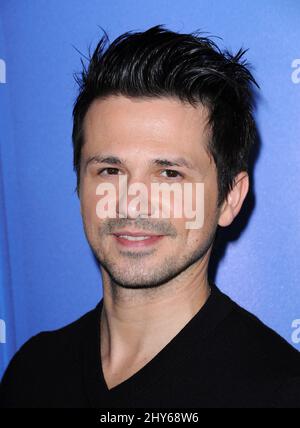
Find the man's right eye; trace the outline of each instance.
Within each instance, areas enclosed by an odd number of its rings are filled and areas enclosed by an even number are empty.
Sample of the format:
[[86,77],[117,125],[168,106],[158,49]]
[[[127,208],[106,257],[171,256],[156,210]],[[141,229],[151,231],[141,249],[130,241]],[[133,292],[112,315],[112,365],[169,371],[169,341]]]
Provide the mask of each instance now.
[[103,168],[98,171],[97,174],[98,175],[118,175],[119,171],[120,172],[118,168],[114,168],[108,167],[107,168]]

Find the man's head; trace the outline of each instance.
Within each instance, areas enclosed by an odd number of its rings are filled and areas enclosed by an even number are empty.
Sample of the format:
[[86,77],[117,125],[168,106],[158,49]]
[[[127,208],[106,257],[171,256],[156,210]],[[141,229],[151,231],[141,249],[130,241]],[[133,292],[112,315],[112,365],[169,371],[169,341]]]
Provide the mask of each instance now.
[[[77,175],[77,189],[87,238],[96,256],[110,277],[122,287],[142,288],[157,286],[185,273],[196,263],[207,265],[217,226],[228,226],[238,213],[248,190],[249,180],[247,172],[249,154],[256,137],[256,129],[252,114],[253,105],[252,92],[253,77],[241,59],[244,52],[240,51],[234,56],[226,52],[222,53],[212,41],[195,33],[189,35],[172,32],[156,26],[143,33],[127,33],[119,37],[104,52],[105,38],[101,39],[91,59],[88,69],[84,69],[79,80],[80,92],[73,109],[74,122],[73,133],[74,165]],[[143,183],[149,191],[152,183],[204,183],[204,223],[201,229],[186,229],[186,218],[150,219],[151,209],[146,208],[143,219],[128,203],[126,215],[122,212],[124,208],[118,199],[117,212],[125,218],[101,219],[95,214],[98,198],[96,190],[100,183],[109,182],[117,189],[119,175],[127,177],[128,184]],[[147,241],[134,241],[115,236],[120,233],[127,236],[131,231],[161,236]]]

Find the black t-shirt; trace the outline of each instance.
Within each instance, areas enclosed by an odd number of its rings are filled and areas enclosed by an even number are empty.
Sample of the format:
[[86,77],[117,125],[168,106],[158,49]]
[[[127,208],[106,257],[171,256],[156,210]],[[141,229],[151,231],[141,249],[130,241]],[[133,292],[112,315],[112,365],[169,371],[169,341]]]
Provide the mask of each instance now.
[[103,298],[95,308],[76,321],[56,331],[43,332],[33,337],[22,346],[10,363],[2,380],[0,391],[0,407],[5,408],[11,407],[46,408],[56,407],[77,408],[236,408],[300,407],[300,353],[277,334],[266,326],[254,316],[236,304],[212,283],[212,292],[205,304],[183,328],[155,357],[136,373],[126,380],[109,390],[105,382],[101,366],[100,349],[100,320]]

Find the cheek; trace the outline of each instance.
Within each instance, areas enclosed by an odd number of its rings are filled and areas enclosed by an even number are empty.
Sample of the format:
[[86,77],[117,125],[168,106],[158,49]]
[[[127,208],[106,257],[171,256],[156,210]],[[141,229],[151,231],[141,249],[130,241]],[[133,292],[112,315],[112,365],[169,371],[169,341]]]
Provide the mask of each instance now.
[[[173,216],[172,219],[181,237],[187,239],[198,240],[209,235],[217,220],[217,190],[214,182],[207,182],[202,185],[202,184],[197,187],[193,185],[191,192],[185,192],[181,203],[183,215],[179,218],[174,215],[174,209],[175,205],[173,200],[172,211]],[[181,204],[177,203],[177,207]]]
[[[216,204],[217,200],[214,193],[207,192],[205,196],[204,192],[204,211],[203,224],[201,223],[200,218],[202,215],[199,214],[199,221],[202,225],[196,228],[190,228],[186,226],[191,220],[186,218],[178,219],[174,220],[174,225],[178,232],[178,241],[181,245],[191,248],[189,249],[195,248],[203,243],[207,241],[207,240],[215,230],[217,222]],[[194,223],[194,220],[191,222]]]
[[204,191],[204,224],[209,226],[210,225],[215,223],[217,214],[217,206],[218,192],[217,187],[215,182],[207,184],[205,184]]
[[96,195],[96,191],[94,191],[90,188],[84,188],[81,195],[81,201],[80,199],[81,207],[81,211],[83,218],[84,221],[87,225],[95,223],[100,221],[97,216],[96,210],[97,204],[99,200],[99,196]]

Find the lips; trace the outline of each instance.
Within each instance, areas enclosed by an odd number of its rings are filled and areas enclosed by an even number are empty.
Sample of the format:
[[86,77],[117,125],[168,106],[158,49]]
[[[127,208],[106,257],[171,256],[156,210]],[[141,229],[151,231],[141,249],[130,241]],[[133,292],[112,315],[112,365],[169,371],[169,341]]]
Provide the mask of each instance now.
[[135,237],[146,236],[160,236],[162,235],[157,235],[150,232],[140,231],[132,232],[134,231],[124,230],[125,231],[115,232],[114,235],[119,236],[125,236],[123,235]]
[[139,248],[144,247],[148,247],[156,243],[164,237],[164,235],[157,235],[149,233],[144,231],[140,232],[122,231],[123,232],[118,232],[113,234],[118,244],[122,246],[129,247],[137,247]]

